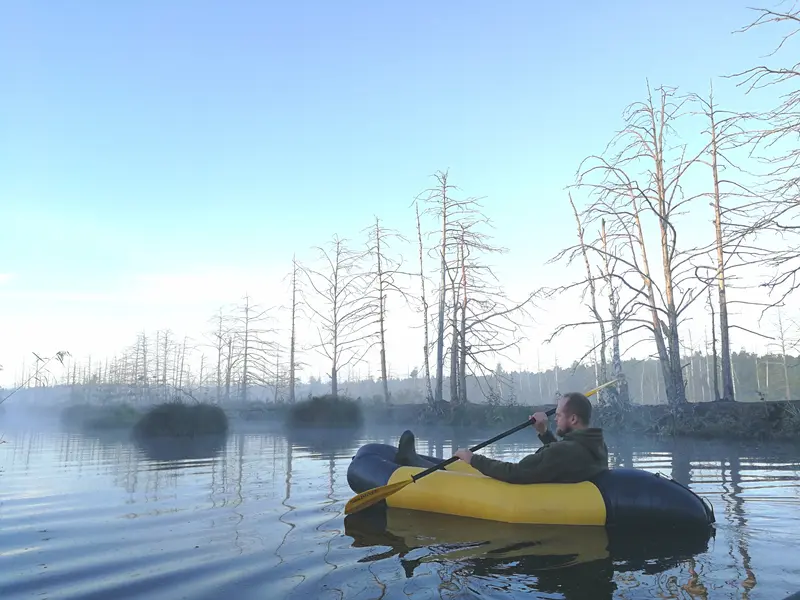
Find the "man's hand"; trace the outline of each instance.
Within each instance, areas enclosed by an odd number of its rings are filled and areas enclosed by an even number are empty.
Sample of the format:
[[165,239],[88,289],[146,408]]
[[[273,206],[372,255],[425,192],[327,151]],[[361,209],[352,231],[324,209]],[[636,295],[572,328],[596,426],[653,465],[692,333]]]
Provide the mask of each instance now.
[[455,452],[455,456],[456,456],[460,459],[468,464],[470,464],[473,454],[472,452],[466,449],[460,449]]
[[548,427],[548,415],[544,412],[538,412],[530,416],[531,419],[535,420],[534,426],[536,430],[539,434],[543,434],[547,431]]

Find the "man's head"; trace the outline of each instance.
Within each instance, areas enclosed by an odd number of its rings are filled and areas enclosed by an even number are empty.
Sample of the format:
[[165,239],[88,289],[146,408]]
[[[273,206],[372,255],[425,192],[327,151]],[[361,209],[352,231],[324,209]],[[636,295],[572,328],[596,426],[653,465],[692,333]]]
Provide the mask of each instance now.
[[574,430],[584,429],[588,427],[591,419],[591,413],[592,409],[591,404],[587,397],[581,393],[571,392],[563,395],[559,400],[555,414],[556,430],[556,435],[563,436]]

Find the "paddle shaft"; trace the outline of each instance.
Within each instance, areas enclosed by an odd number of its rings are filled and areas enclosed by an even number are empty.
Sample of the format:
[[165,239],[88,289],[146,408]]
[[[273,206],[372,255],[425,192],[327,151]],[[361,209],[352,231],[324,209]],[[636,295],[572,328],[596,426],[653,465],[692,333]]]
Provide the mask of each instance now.
[[[470,452],[475,452],[501,439],[529,426],[534,423],[534,419],[529,420],[515,427],[473,447],[469,448]],[[419,479],[435,471],[443,468],[460,460],[458,456],[453,456],[443,462],[433,466],[417,474],[412,476],[412,480],[415,482]],[[556,411],[555,407],[546,412],[547,416],[552,416]]]

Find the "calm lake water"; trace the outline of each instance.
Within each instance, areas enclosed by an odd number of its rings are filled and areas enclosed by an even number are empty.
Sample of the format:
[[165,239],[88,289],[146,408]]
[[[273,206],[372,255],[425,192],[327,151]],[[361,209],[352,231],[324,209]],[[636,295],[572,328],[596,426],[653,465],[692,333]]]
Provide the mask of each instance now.
[[[6,431],[0,449],[0,598],[194,599],[233,598],[283,599],[572,598],[741,598],[778,600],[800,590],[800,559],[796,551],[800,529],[800,458],[797,445],[664,442],[642,438],[609,440],[613,463],[671,475],[712,500],[717,516],[716,534],[710,539],[610,539],[604,528],[515,526],[392,509],[364,518],[343,517],[343,505],[352,495],[345,474],[354,451],[365,442],[397,443],[400,429],[363,432],[356,440],[338,440],[320,433],[288,439],[283,433],[233,433],[210,448],[140,448],[126,439],[94,437],[62,432]],[[417,430],[418,452],[450,457],[454,447],[474,445],[498,431]],[[532,433],[520,432],[486,450],[486,454],[515,461],[539,446]]]

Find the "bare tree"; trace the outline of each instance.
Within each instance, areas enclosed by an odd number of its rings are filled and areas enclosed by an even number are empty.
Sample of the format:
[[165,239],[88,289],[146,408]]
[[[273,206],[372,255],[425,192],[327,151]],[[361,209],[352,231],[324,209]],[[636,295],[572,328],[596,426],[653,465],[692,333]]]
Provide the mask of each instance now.
[[[599,357],[599,365],[600,365],[598,381],[606,382],[606,352],[607,340],[604,317],[600,314],[597,304],[597,294],[595,282],[596,280],[592,270],[586,245],[584,231],[579,214],[574,202],[571,194],[569,194],[569,201],[576,221],[580,252],[583,258],[586,271],[586,282],[589,293],[589,310],[599,327],[600,332]],[[593,349],[597,349],[597,345],[593,343]],[[606,397],[602,393],[601,398]]]
[[133,378],[133,384],[136,388],[143,386],[143,393],[145,400],[149,402],[150,398],[150,380],[148,374],[148,340],[146,332],[142,331],[137,337],[135,357],[135,362]]
[[601,250],[602,266],[601,273],[607,292],[611,330],[612,352],[611,360],[614,377],[617,381],[616,386],[603,390],[605,396],[611,399],[612,404],[618,403],[626,407],[630,402],[627,380],[623,371],[620,347],[620,338],[625,320],[630,315],[635,297],[623,304],[620,298],[620,286],[616,278],[616,266],[617,260],[609,249],[605,219],[601,219]]
[[[746,93],[775,86],[788,88],[780,97],[778,104],[765,112],[751,116],[763,124],[750,132],[751,152],[768,170],[761,175],[765,181],[762,200],[753,204],[751,208],[756,209],[758,218],[746,228],[765,237],[780,238],[788,242],[781,247],[761,248],[758,254],[761,265],[769,268],[773,273],[763,285],[781,294],[775,305],[782,303],[789,295],[800,287],[800,188],[800,150],[794,142],[800,132],[800,78],[800,62],[790,67],[775,67],[760,65],[728,76],[739,80],[738,85],[746,88]],[[791,27],[770,55],[775,55],[791,37],[800,31],[800,10],[794,5],[791,10],[781,11],[754,9],[760,16],[738,32],[744,32],[766,25],[787,24]],[[781,144],[785,144],[786,149],[781,149]]]
[[[290,328],[288,335],[289,339],[288,348],[288,363],[282,363],[277,355],[284,355],[287,351],[286,345],[275,342],[274,349],[276,355],[274,365],[275,369],[274,380],[274,397],[277,401],[281,389],[286,388],[288,393],[288,402],[293,404],[296,400],[297,372],[306,364],[298,360],[297,337],[297,314],[304,315],[302,294],[300,288],[301,283],[297,278],[301,273],[301,269],[294,254],[292,260],[292,270],[283,278],[289,280],[289,285],[291,300],[289,306],[280,306],[279,311],[289,311]],[[284,339],[284,333],[280,333],[277,338]]]
[[[305,266],[299,266],[309,289],[304,290],[304,304],[316,318],[319,341],[311,347],[331,362],[331,395],[338,395],[339,385],[338,375],[341,370],[360,362],[374,344],[374,332],[372,327],[376,310],[366,293],[368,277],[362,266],[363,254],[348,249],[345,241],[334,235],[328,250],[317,247],[323,266],[318,270]],[[312,302],[309,296],[315,297],[318,302]]]
[[[577,187],[588,187],[596,197],[595,201],[585,212],[589,220],[609,217],[613,219],[613,234],[626,240],[626,252],[613,256],[628,272],[616,275],[616,279],[637,296],[635,306],[649,313],[648,319],[635,318],[639,325],[651,331],[660,361],[667,397],[672,405],[687,402],[680,353],[679,325],[685,312],[696,299],[692,261],[702,253],[698,248],[679,248],[677,218],[695,196],[685,196],[681,182],[689,168],[696,163],[703,149],[688,156],[685,145],[672,152],[666,138],[673,133],[674,123],[681,117],[684,101],[676,101],[673,88],[658,87],[658,101],[654,101],[648,84],[648,100],[632,104],[625,112],[625,126],[609,147],[620,146],[609,157],[593,156],[586,160],[596,163],[586,168],[582,165]],[[663,283],[657,284],[650,268],[643,218],[650,214],[655,218],[659,239]],[[627,281],[626,274],[641,277],[643,287],[638,289]],[[599,176],[599,182],[589,181],[593,176]]]
[[702,103],[710,124],[710,133],[711,141],[709,146],[713,184],[713,194],[716,252],[716,278],[718,290],[721,355],[722,395],[721,400],[734,401],[733,379],[731,366],[728,316],[726,291],[724,245],[722,227],[722,212],[720,196],[720,182],[718,161],[720,142],[724,143],[727,136],[727,126],[735,122],[736,115],[718,122],[717,112],[714,105],[712,88],[707,102],[703,99],[698,98]]
[[216,327],[213,333],[214,348],[217,354],[216,367],[216,393],[217,403],[222,397],[221,392],[222,376],[223,356],[226,345],[226,339],[224,335],[228,331],[223,332],[224,318],[222,308],[220,308],[217,315],[215,315],[214,319]]
[[790,402],[792,397],[789,368],[789,364],[788,360],[791,352],[796,351],[800,348],[800,335],[798,335],[798,325],[790,319],[787,323],[780,308],[778,308],[776,321],[777,331],[777,344],[780,355],[785,387],[785,399]]
[[[452,361],[458,381],[458,386],[451,386],[452,392],[460,404],[467,403],[467,372],[474,376],[477,382],[497,382],[496,358],[510,359],[506,352],[518,347],[523,338],[522,331],[525,319],[530,316],[528,310],[537,292],[532,292],[519,302],[509,299],[499,282],[489,261],[490,256],[507,252],[506,248],[494,245],[486,228],[491,226],[491,220],[483,214],[479,201],[475,200],[469,210],[458,222],[457,251],[451,265],[450,276],[453,283],[453,332]],[[510,385],[509,377],[504,380],[503,385]],[[483,391],[484,396],[493,392],[489,389]]]
[[290,349],[289,366],[289,403],[295,403],[296,376],[296,325],[297,303],[297,276],[298,268],[295,256],[293,254],[292,265],[291,284],[292,288],[291,321]]
[[424,268],[424,250],[418,202],[415,202],[416,219],[419,255],[421,294],[420,298],[421,302],[423,315],[424,337],[423,354],[424,352],[424,374],[426,389],[426,398],[429,404],[434,402],[434,398],[431,383],[430,367],[429,330],[429,306],[427,300],[425,281],[426,280]]
[[[221,306],[212,318],[213,329],[206,334],[215,353],[215,375],[216,401],[220,402],[223,398],[228,402],[230,398],[230,390],[233,365],[233,354],[234,328],[230,316],[225,314]],[[224,385],[224,396],[223,393],[223,383]]]
[[378,340],[380,352],[381,378],[384,398],[384,402],[389,402],[390,396],[388,386],[388,377],[386,355],[386,318],[387,312],[386,301],[389,294],[393,294],[407,300],[405,292],[394,279],[400,272],[401,260],[394,259],[386,254],[393,240],[405,241],[404,237],[397,232],[382,226],[376,215],[374,224],[368,228],[367,254],[372,259],[372,270],[369,275],[371,280],[367,287],[371,304],[375,306],[378,332]]
[[58,351],[52,357],[43,358],[33,352],[36,359],[36,367],[33,373],[26,378],[23,373],[23,381],[17,386],[7,395],[0,399],[0,406],[11,397],[29,384],[33,380],[37,381],[46,380],[46,377],[53,375],[48,368],[49,363],[55,359],[63,368],[65,358],[72,355],[67,351]]
[[[434,176],[437,184],[421,195],[428,207],[424,212],[438,221],[436,257],[439,262],[439,303],[436,348],[436,387],[433,400],[437,404],[443,400],[444,364],[444,351],[449,329],[450,355],[450,400],[455,403],[466,403],[466,370],[490,375],[495,371],[486,360],[486,355],[495,356],[519,344],[520,324],[515,321],[525,309],[532,296],[517,304],[511,304],[503,293],[485,256],[506,251],[490,244],[488,235],[481,227],[492,225],[483,212],[480,199],[474,197],[456,198],[452,195],[459,189],[448,181],[448,172],[439,171]],[[492,377],[483,377],[486,382]]]
[[470,208],[471,199],[459,201],[451,197],[451,193],[458,188],[448,183],[449,172],[438,171],[434,175],[436,182],[435,186],[425,191],[423,199],[429,205],[424,212],[433,216],[439,223],[439,230],[440,234],[437,253],[439,261],[439,302],[437,324],[436,353],[436,385],[434,395],[434,400],[437,405],[443,401],[444,361],[445,327],[446,299],[448,288],[447,284],[449,245],[451,240],[452,222],[457,220],[459,211]]
[[168,384],[168,373],[170,358],[174,344],[173,333],[170,329],[165,329],[160,336],[160,345],[158,349],[157,359],[161,356],[161,371],[159,372],[162,400],[165,401],[169,399]]
[[[546,341],[550,342],[567,330],[582,327],[598,327],[600,331],[600,343],[593,341],[592,345],[575,363],[579,364],[600,349],[598,381],[607,381],[607,350],[610,328],[611,362],[617,384],[601,392],[601,398],[615,405],[621,403],[625,406],[630,401],[628,387],[622,367],[621,338],[642,328],[641,324],[627,324],[641,302],[642,288],[638,289],[622,298],[620,288],[630,289],[632,285],[618,272],[619,257],[624,256],[626,237],[618,235],[611,236],[610,242],[605,218],[599,217],[600,225],[599,238],[587,239],[584,218],[588,224],[593,224],[595,217],[590,211],[587,217],[582,218],[570,193],[568,197],[577,225],[578,243],[558,252],[548,263],[556,263],[565,259],[568,267],[575,260],[582,259],[585,276],[571,283],[547,290],[547,297],[578,291],[583,299],[589,295],[588,307],[590,319],[561,323],[556,326]],[[607,296],[607,305],[601,308],[598,299],[603,290]]]
[[[719,354],[722,395],[715,390],[716,400],[735,401],[735,387],[731,357],[731,330],[739,329],[754,335],[762,335],[756,331],[731,323],[729,317],[729,307],[735,304],[743,304],[768,307],[769,303],[758,302],[752,299],[750,293],[744,300],[731,300],[728,293],[736,288],[736,270],[757,267],[762,249],[749,243],[759,229],[752,227],[752,211],[761,205],[761,199],[752,191],[725,173],[729,171],[750,175],[734,163],[730,155],[748,143],[748,136],[741,124],[749,119],[749,115],[720,110],[715,104],[712,85],[707,98],[692,93],[688,97],[701,107],[699,111],[708,125],[704,133],[708,136],[707,159],[700,159],[709,166],[712,186],[711,192],[702,195],[710,197],[714,215],[714,240],[709,252],[713,266],[699,265],[696,270],[698,279],[706,285],[717,288],[720,350]],[[716,369],[716,338],[714,337],[714,353]],[[741,289],[752,288],[749,284],[737,286]],[[712,308],[712,322],[716,315]],[[712,323],[712,334],[717,330]],[[704,271],[711,273],[705,276]]]
[[[460,314],[460,328],[456,327],[457,321],[454,320],[454,341],[456,330],[460,336],[459,339],[458,382],[458,392],[460,396],[459,400],[462,404],[467,402],[466,381],[467,356],[468,352],[467,339],[467,326],[468,288],[467,265],[466,257],[468,252],[465,233],[465,228],[462,223],[461,230],[461,236],[458,255],[461,265],[461,278],[460,285],[461,291]],[[453,356],[456,357],[455,344],[454,349]]]
[[248,393],[251,381],[261,386],[269,385],[273,379],[272,368],[273,364],[272,358],[275,342],[267,338],[274,335],[274,330],[266,326],[269,315],[270,309],[261,307],[253,303],[249,295],[245,295],[243,304],[238,307],[238,313],[232,319],[234,326],[233,331],[237,341],[237,355],[234,362],[235,368],[240,369],[240,397],[243,402],[248,402]]
[[717,351],[716,334],[716,318],[714,306],[711,295],[711,288],[709,285],[708,292],[708,305],[711,315],[711,329],[712,339],[711,343],[713,372],[713,389],[715,402],[720,400]]

